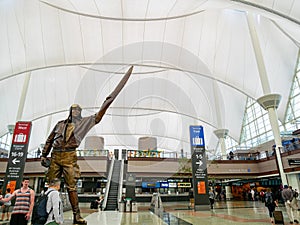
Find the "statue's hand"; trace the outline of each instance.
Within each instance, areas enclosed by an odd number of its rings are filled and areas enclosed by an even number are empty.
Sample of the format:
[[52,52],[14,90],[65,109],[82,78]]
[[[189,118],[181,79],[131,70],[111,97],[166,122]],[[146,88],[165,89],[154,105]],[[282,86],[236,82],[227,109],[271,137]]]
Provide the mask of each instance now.
[[133,68],[133,66],[131,66],[117,86],[114,90],[105,100],[96,116],[95,122],[98,123],[99,123],[105,113],[108,108],[112,103],[117,96],[125,85],[131,75]]
[[41,162],[45,162],[46,161],[46,157],[41,156],[43,157],[41,157]]
[[49,167],[50,165],[50,161],[46,159],[48,158],[45,157],[41,157],[41,165],[44,167]]

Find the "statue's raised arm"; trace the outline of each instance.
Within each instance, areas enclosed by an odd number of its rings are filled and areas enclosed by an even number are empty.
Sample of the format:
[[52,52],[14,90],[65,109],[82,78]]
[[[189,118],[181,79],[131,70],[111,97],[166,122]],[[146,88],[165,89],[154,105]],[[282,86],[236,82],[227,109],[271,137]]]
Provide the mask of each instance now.
[[98,123],[100,122],[103,116],[108,108],[115,99],[125,85],[131,75],[133,68],[133,66],[131,66],[123,77],[122,79],[112,93],[106,98],[99,111],[96,115],[96,117],[95,122]]

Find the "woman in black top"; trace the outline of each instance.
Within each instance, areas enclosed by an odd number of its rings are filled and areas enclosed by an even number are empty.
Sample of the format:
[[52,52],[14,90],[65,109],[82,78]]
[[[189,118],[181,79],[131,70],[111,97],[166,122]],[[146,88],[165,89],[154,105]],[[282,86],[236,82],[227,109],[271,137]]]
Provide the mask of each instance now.
[[272,192],[270,188],[267,188],[267,192],[265,194],[265,205],[268,209],[270,220],[271,218],[271,223],[275,222],[273,220],[274,215],[275,207],[278,206],[277,200],[274,198],[274,194]]

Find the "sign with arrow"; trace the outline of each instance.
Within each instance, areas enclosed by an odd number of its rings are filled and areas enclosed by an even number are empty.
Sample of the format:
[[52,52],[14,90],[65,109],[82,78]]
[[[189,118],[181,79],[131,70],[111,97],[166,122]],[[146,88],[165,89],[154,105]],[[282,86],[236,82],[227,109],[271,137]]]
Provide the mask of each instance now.
[[17,158],[14,158],[12,161],[13,164],[20,163],[20,160],[17,160]]
[[14,190],[15,189],[20,188],[23,177],[24,170],[27,154],[30,134],[31,132],[31,126],[32,126],[31,122],[23,122],[21,121],[16,123],[12,140],[12,143],[8,160],[7,166],[6,173],[3,186],[3,192],[1,193],[5,193],[7,184],[9,183],[11,184],[15,184],[15,187],[11,187],[11,185],[10,184],[10,188]]
[[193,187],[194,195],[195,210],[208,210],[209,208],[208,187],[207,168],[205,148],[204,135],[203,126],[190,126],[190,142],[191,146],[192,164]]

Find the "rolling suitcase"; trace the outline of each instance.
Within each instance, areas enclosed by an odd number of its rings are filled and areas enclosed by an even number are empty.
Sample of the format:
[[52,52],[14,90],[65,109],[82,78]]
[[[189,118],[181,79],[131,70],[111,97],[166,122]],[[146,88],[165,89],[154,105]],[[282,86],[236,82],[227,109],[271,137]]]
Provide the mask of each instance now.
[[284,224],[283,214],[282,211],[274,211],[274,223],[277,224]]

